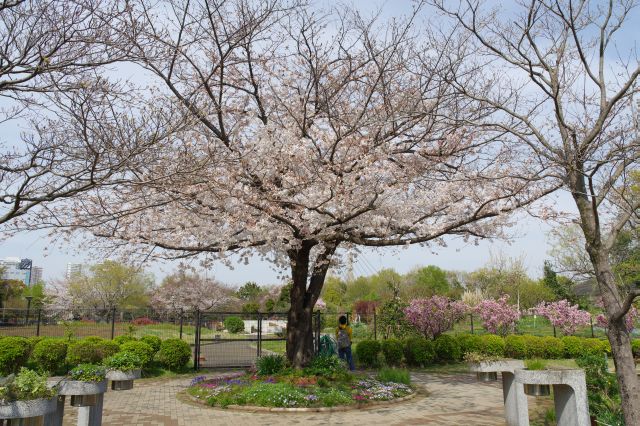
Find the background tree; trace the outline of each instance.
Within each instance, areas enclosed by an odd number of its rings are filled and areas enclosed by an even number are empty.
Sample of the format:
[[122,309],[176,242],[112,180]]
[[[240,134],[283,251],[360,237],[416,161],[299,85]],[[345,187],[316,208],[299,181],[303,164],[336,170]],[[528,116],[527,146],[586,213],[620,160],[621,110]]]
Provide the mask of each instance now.
[[412,298],[428,298],[435,295],[449,296],[451,289],[447,277],[446,272],[438,267],[433,265],[426,266],[428,267],[417,268],[410,272],[404,277],[402,294],[405,299]]
[[254,282],[247,282],[238,289],[236,293],[237,297],[245,301],[256,301],[259,297],[263,291],[259,285]]
[[[637,287],[623,292],[616,283],[611,254],[621,232],[638,217],[640,198],[634,190],[634,172],[638,167],[640,125],[634,95],[639,94],[637,82],[640,72],[637,45],[624,43],[637,34],[636,28],[626,22],[637,5],[636,1],[538,0],[519,4],[511,11],[494,9],[489,1],[467,0],[457,2],[436,0],[434,4],[457,30],[443,46],[452,61],[462,62],[465,72],[443,76],[476,107],[485,109],[486,115],[475,122],[483,137],[510,140],[514,149],[522,153],[522,159],[540,170],[546,170],[570,195],[576,213],[572,217],[579,226],[584,240],[584,246],[602,298],[609,326],[607,332],[614,359],[626,424],[640,424],[640,388],[624,318],[640,291]],[[543,211],[544,217],[553,217],[553,209]],[[454,40],[465,40],[463,45]]]
[[563,276],[558,276],[556,272],[553,270],[550,262],[545,260],[543,268],[543,276],[542,281],[547,288],[553,293],[555,298],[559,300],[567,300],[574,303],[577,299],[573,290],[573,282],[569,279]]
[[219,309],[228,303],[233,300],[233,291],[214,279],[210,278],[206,278],[195,272],[190,272],[185,269],[182,269],[164,278],[159,287],[153,291],[152,300],[153,306],[170,311],[175,313],[183,311],[187,311],[191,312],[197,310],[205,311]]

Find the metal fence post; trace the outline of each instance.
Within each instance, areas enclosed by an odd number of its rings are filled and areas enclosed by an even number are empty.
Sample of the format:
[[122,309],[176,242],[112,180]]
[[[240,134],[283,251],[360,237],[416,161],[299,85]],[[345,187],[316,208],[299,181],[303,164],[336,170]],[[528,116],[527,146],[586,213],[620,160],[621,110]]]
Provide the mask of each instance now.
[[183,316],[184,318],[183,312],[183,308],[180,309],[180,314],[179,321],[180,319],[179,326],[179,337],[182,341],[183,333]]
[[315,316],[316,318],[316,329],[315,344],[316,354],[319,354],[320,348],[320,344],[321,324],[321,315],[320,311],[317,311]]
[[590,323],[591,333],[591,337],[593,338],[595,337],[594,334],[593,319],[591,315],[590,318]]
[[116,309],[115,306],[112,310],[111,327],[111,339],[113,340],[115,336],[115,321],[116,313]]
[[262,317],[260,313],[257,313],[257,358],[261,357],[262,333]]
[[199,358],[200,360],[200,312],[197,308],[195,314],[195,324],[196,326],[194,339],[195,337],[194,360],[194,369],[197,370],[200,368]]
[[377,340],[377,312],[375,308],[374,307],[373,316],[374,334],[374,340]]
[[553,333],[554,337],[558,337],[556,335],[556,328],[554,324],[553,327]]
[[36,332],[36,336],[39,336],[40,334],[41,315],[41,308],[39,308],[37,314],[37,319]]

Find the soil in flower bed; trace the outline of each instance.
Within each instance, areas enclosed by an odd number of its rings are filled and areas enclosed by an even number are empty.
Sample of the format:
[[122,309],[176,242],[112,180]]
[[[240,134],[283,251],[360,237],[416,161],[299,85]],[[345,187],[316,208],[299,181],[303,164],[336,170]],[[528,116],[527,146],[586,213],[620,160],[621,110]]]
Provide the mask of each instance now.
[[207,380],[204,376],[196,377],[189,388],[189,394],[213,406],[226,407],[230,405],[247,405],[251,406],[303,408],[345,406],[376,401],[388,401],[403,397],[413,393],[411,386],[400,383],[388,382],[384,383],[369,376],[346,374],[335,377],[309,376],[292,373],[292,374],[263,377],[249,374],[235,378]]

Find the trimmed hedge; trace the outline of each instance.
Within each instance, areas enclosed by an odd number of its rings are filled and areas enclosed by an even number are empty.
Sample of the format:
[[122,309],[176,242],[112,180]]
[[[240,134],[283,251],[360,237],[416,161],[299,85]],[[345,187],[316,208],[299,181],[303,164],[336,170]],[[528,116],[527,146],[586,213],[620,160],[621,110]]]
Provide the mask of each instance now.
[[463,355],[467,353],[474,352],[479,352],[481,345],[481,337],[476,334],[460,334],[456,336],[458,341]]
[[120,352],[131,353],[139,357],[143,367],[148,366],[154,358],[155,352],[152,346],[144,342],[140,341],[129,341],[120,345]]
[[392,366],[397,366],[402,363],[403,355],[403,350],[401,341],[397,339],[390,339],[386,340],[383,340],[381,344],[382,353],[384,354],[384,358],[387,365]]
[[485,355],[503,357],[505,354],[505,342],[503,338],[497,335],[486,334],[481,336],[480,347],[480,352]]
[[406,339],[403,346],[404,353],[407,364],[411,366],[422,367],[428,366],[434,362],[436,354],[433,342],[424,338],[415,337]]
[[121,345],[125,343],[133,341],[137,341],[138,339],[130,335],[119,335],[121,336],[117,336],[112,340],[119,345]]
[[30,350],[29,342],[24,337],[20,337],[8,336],[10,337],[5,337],[0,340],[0,375],[5,376],[19,371],[21,367],[25,365],[28,359]]
[[527,359],[527,350],[526,337],[521,335],[508,335],[505,339],[505,356],[516,359]]
[[530,335],[525,335],[526,352],[528,358],[540,359],[545,358],[546,349],[545,347],[545,343],[542,337]]
[[437,361],[446,363],[449,362],[459,362],[462,358],[462,351],[459,343],[457,339],[452,336],[448,335],[441,335],[434,340],[434,347]]
[[379,342],[375,340],[364,340],[359,342],[356,346],[356,354],[358,361],[362,366],[367,367],[377,367],[379,364],[378,360],[378,356],[381,350],[381,346]]
[[46,338],[48,339],[43,339],[36,344],[30,356],[30,361],[36,364],[38,369],[54,374],[59,373],[67,373],[64,370],[68,346],[67,342],[61,339]]
[[558,359],[563,358],[565,353],[565,349],[564,344],[562,340],[551,336],[546,336],[542,338],[545,351],[545,355],[544,353],[546,359]]
[[162,342],[159,352],[157,354],[157,358],[162,364],[162,365],[171,370],[179,370],[186,367],[191,357],[191,348],[188,343],[180,339],[167,339]]
[[145,343],[152,347],[154,356],[160,349],[162,341],[158,336],[151,335],[147,335],[140,338],[140,341]]
[[72,343],[68,347],[66,361],[72,367],[81,364],[98,364],[104,359],[113,355],[120,351],[120,346],[114,341],[92,337],[89,338],[85,338]]

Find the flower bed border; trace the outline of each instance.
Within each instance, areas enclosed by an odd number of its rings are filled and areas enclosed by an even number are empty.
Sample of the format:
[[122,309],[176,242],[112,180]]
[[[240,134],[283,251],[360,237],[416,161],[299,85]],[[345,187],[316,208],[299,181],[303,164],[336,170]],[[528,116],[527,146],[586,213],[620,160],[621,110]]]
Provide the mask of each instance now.
[[[181,393],[187,397],[189,401],[201,406],[205,406],[212,409],[216,409],[247,412],[265,412],[288,413],[322,412],[326,413],[337,412],[361,410],[365,410],[369,408],[377,408],[382,405],[392,405],[410,400],[419,395],[415,388],[411,393],[405,396],[389,400],[377,401],[371,401],[364,403],[359,403],[348,405],[342,405],[331,407],[273,407],[246,405],[229,405],[223,408],[209,405],[203,400],[190,395],[186,390]],[[207,380],[217,380],[230,379],[245,376],[244,372],[215,375],[207,378]]]

